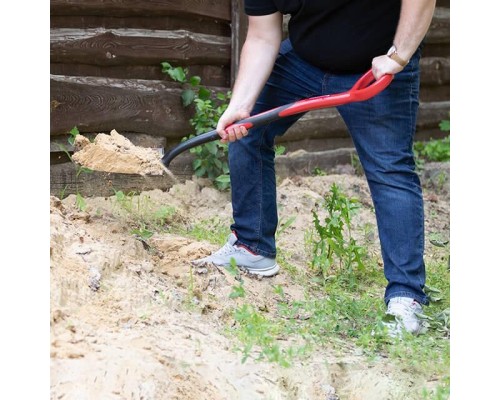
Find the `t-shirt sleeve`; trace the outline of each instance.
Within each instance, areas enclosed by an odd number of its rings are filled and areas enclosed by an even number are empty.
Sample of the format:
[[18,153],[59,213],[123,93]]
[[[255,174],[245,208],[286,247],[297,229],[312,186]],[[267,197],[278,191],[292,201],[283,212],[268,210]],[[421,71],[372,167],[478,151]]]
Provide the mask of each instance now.
[[274,1],[270,0],[245,0],[245,13],[250,16],[256,16],[267,15],[272,14],[278,11],[274,3]]

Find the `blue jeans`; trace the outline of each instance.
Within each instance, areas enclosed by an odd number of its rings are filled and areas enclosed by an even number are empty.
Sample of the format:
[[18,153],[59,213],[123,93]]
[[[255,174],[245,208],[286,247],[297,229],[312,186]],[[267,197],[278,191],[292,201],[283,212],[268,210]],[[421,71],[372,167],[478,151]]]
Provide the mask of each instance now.
[[[424,248],[424,211],[420,181],[416,173],[412,147],[419,101],[419,49],[402,72],[396,74],[391,84],[384,91],[368,101],[339,106],[338,110],[347,126],[366,176],[374,204],[386,279],[388,283],[385,294],[386,303],[393,297],[411,297],[423,304],[429,304],[423,289],[425,281]],[[247,137],[229,144],[229,160],[234,224],[230,227],[238,235],[238,242],[258,254],[268,257],[276,257],[275,233],[278,221],[277,207],[274,142],[276,136],[284,134],[291,125],[299,119],[301,114],[279,120],[262,127],[252,129]],[[348,91],[362,74],[333,75],[315,67],[299,58],[287,40],[282,43],[273,71],[251,114],[260,113],[269,109],[310,97]]]

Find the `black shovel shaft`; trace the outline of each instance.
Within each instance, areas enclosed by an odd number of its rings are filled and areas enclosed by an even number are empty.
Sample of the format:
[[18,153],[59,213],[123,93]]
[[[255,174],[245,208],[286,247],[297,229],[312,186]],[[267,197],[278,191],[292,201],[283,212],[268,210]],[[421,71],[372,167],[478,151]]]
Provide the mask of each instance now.
[[[297,102],[281,106],[236,122],[230,126],[243,126],[248,129],[263,126],[281,118],[285,118],[294,115],[303,114],[309,111],[314,110],[338,106],[354,102],[364,101],[369,99],[384,90],[392,81],[394,75],[384,75],[376,81],[371,70],[369,70],[355,83],[351,89],[345,92],[314,97],[297,101]],[[215,130],[196,136],[181,143],[172,149],[162,157],[161,161],[167,168],[172,160],[180,153],[194,147],[219,139],[220,137],[216,130]]]
[[[162,157],[161,161],[167,168],[172,160],[181,153],[187,150],[206,143],[219,139],[221,138],[216,130],[213,130],[193,137],[181,143],[172,149]],[[232,124],[232,126],[244,126],[248,129],[262,126],[281,118],[280,112],[289,106],[282,106],[263,113],[255,115]]]

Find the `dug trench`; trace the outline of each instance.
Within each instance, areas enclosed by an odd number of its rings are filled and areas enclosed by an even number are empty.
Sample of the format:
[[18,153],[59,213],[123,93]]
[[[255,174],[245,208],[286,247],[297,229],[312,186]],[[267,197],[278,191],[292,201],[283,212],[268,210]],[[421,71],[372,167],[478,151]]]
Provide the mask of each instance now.
[[[52,196],[50,200],[51,233],[50,264],[51,298],[51,398],[162,399],[281,399],[334,400],[363,399],[378,400],[419,398],[424,387],[432,388],[433,380],[399,369],[388,358],[369,359],[356,345],[315,348],[287,368],[258,358],[255,348],[243,363],[240,342],[230,333],[235,324],[233,313],[237,306],[247,303],[273,316],[282,297],[274,290],[280,286],[289,303],[305,298],[304,287],[292,279],[292,271],[284,267],[274,278],[259,280],[243,274],[239,282],[231,271],[213,266],[194,268],[189,261],[209,254],[220,246],[207,238],[195,237],[194,232],[203,221],[208,232],[228,227],[231,221],[230,193],[217,191],[205,180],[195,178],[173,185],[168,191],[152,190],[133,197],[119,196],[85,198],[85,207],[78,206],[74,194],[62,199]],[[370,196],[364,177],[356,175],[352,168],[346,167],[336,173],[319,176],[296,176],[279,180],[278,192],[280,216],[294,216],[293,223],[281,231],[277,239],[278,246],[296,270],[307,273],[310,261],[304,233],[313,226],[312,211],[335,182],[348,195],[357,198],[363,206],[354,221],[355,227],[376,226]],[[449,166],[440,164],[427,172],[425,197],[427,232],[449,233],[449,189],[431,182],[437,170],[447,173]],[[145,236],[137,223],[155,215],[162,209],[164,229]],[[125,165],[139,167],[133,173],[152,173],[151,165],[157,165],[158,156],[153,155],[149,163],[127,161]],[[76,156],[77,161],[91,168],[99,168],[83,157],[88,142]],[[232,297],[233,288],[244,281],[245,298]],[[370,234],[371,252],[378,254],[377,233],[374,229]],[[280,337],[280,343],[293,345],[297,338]],[[116,157],[100,167],[109,171],[109,165],[117,165]],[[101,153],[97,158],[105,161]]]

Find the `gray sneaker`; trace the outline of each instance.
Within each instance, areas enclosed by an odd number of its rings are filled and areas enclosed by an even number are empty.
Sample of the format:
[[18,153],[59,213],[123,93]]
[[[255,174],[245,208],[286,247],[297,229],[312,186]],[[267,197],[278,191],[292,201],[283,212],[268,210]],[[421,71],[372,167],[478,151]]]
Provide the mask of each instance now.
[[226,244],[220,249],[211,255],[203,258],[191,261],[194,266],[200,266],[207,263],[212,263],[219,266],[228,267],[231,265],[231,259],[234,258],[237,266],[251,274],[259,275],[269,277],[276,275],[280,268],[274,258],[270,258],[254,254],[245,248],[246,247],[236,245],[237,238],[235,234],[231,233]]
[[384,324],[388,329],[390,337],[401,337],[403,329],[404,330],[412,334],[417,335],[425,331],[424,324],[417,314],[422,314],[422,307],[417,301],[412,298],[404,297],[393,297],[389,302],[387,307],[386,316],[384,319]]

